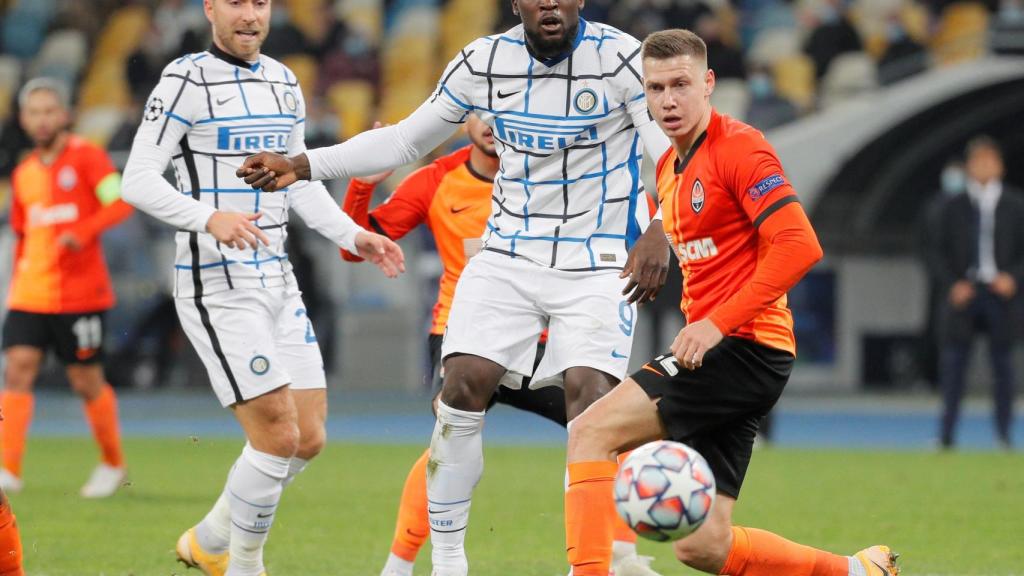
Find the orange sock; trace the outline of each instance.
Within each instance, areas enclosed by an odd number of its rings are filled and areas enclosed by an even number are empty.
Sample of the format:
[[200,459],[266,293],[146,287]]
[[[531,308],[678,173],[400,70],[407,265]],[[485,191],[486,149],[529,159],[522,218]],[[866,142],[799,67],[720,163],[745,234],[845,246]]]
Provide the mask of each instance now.
[[614,508],[613,491],[614,478],[618,467],[616,462],[610,461],[571,462],[568,466],[569,485],[565,497],[565,518],[568,559],[574,576],[608,576],[612,557],[613,523],[617,514]]
[[103,389],[98,396],[84,404],[85,415],[92,429],[94,437],[99,445],[102,453],[102,461],[106,464],[113,467],[123,467],[124,461],[120,439],[116,393],[110,385],[104,385]]
[[16,477],[21,477],[23,456],[25,451],[26,441],[34,410],[34,394],[30,392],[5,391],[0,400],[0,410],[4,418],[1,425],[3,448],[3,467]]
[[0,492],[0,576],[24,576],[22,565],[22,546],[16,521],[5,495]]
[[[613,531],[614,535],[613,538],[615,542],[624,542],[634,544],[637,542],[637,535],[620,516],[617,512],[614,516]],[[619,466],[632,453],[630,451],[619,454],[618,459]]]
[[426,485],[426,470],[430,452],[429,449],[423,453],[410,470],[405,482],[401,498],[391,551],[395,555],[409,562],[414,562],[419,551],[429,536],[429,528],[428,507]]
[[849,576],[849,558],[844,557],[792,542],[770,532],[752,528],[732,527],[733,543],[721,574],[732,576]]

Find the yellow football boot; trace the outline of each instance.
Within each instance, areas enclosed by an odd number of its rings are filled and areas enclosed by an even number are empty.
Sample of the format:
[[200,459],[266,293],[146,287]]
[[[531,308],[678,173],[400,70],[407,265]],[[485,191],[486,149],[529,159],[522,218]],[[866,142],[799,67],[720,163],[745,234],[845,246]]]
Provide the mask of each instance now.
[[900,572],[897,562],[899,555],[893,553],[887,546],[877,545],[865,549],[855,554],[855,558],[862,564],[868,576],[898,576]]
[[177,559],[190,568],[197,568],[207,576],[224,576],[227,571],[229,562],[229,556],[228,552],[217,554],[206,552],[200,547],[195,534],[194,526],[180,536],[176,546]]

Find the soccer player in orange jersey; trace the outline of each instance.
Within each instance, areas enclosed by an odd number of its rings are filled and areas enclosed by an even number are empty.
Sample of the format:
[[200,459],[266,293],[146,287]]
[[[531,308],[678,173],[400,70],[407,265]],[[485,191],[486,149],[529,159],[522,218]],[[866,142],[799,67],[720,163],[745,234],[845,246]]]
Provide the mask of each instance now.
[[717,480],[718,497],[704,526],[673,545],[679,561],[707,573],[741,576],[895,576],[898,572],[894,555],[885,546],[872,546],[849,558],[798,544],[766,531],[732,525],[732,513],[748,465],[759,419],[774,406],[788,379],[796,355],[792,318],[785,295],[823,255],[818,240],[771,146],[759,131],[713,110],[709,99],[715,84],[714,72],[707,68],[706,47],[701,39],[685,29],[653,33],[644,41],[642,59],[648,108],[673,145],[658,164],[658,189],[665,229],[681,263],[684,280],[681,308],[688,322],[672,343],[671,353],[654,359],[585,411],[571,426],[568,450],[570,486],[566,495],[567,548],[574,576],[605,576],[611,556],[611,519],[616,513],[610,502],[618,452],[664,437],[689,444],[706,458]]
[[15,261],[7,303],[8,309],[2,332],[5,360],[4,391],[0,405],[4,418],[2,425],[3,468],[0,472],[0,487],[11,493],[22,489],[22,459],[34,407],[33,386],[46,350],[52,348],[64,365],[72,389],[83,399],[85,413],[101,452],[101,461],[79,493],[86,498],[100,498],[112,495],[125,479],[125,466],[120,442],[116,395],[103,374],[104,313],[114,305],[115,298],[100,243],[100,233],[127,218],[133,210],[120,199],[120,177],[104,150],[68,132],[68,101],[62,85],[46,78],[30,81],[19,94],[21,125],[35,144],[35,150],[15,168],[10,222],[17,239]]
[[[481,237],[492,208],[493,179],[500,167],[491,128],[472,114],[466,122],[465,131],[471,143],[412,173],[401,182],[386,202],[369,211],[369,206],[374,187],[391,175],[391,171],[351,180],[344,203],[344,210],[360,225],[397,241],[421,224],[426,224],[433,234],[443,266],[437,300],[433,310],[428,342],[435,392],[440,392],[440,358],[441,344],[456,284],[468,259],[479,251]],[[410,469],[403,490],[391,550],[381,576],[411,576],[414,562],[430,531],[427,513],[426,471],[430,453],[427,449]],[[566,408],[563,390],[553,385],[531,390],[525,382],[518,390],[500,384],[490,404],[500,403],[537,414],[564,427],[566,423]],[[641,572],[649,560],[636,554],[636,536],[623,521],[615,524],[615,564],[620,570],[629,564],[634,574],[653,574]],[[363,259],[341,249],[342,257],[354,263]],[[538,349],[538,359],[543,353],[542,347]]]

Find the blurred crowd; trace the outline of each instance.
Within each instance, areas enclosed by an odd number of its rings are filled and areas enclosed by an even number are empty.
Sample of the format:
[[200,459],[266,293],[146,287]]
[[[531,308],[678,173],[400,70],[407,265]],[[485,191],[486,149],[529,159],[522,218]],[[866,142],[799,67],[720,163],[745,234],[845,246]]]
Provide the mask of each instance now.
[[[716,107],[766,130],[882,85],[888,85],[932,67],[960,63],[993,51],[1024,52],[1024,0],[987,0],[980,2],[927,0],[589,0],[583,17],[611,24],[641,39],[651,30],[680,26],[697,31],[709,45],[709,60],[719,79]],[[508,0],[276,0],[272,30],[263,50],[294,69],[310,102],[309,141],[314,145],[347,137],[368,127],[374,119],[396,121],[420,103],[451,56],[471,39],[516,25]],[[0,33],[0,175],[7,174],[26,143],[14,121],[14,95],[23,81],[37,75],[55,76],[74,88],[78,109],[76,130],[114,150],[127,150],[142,104],[165,63],[179,55],[203,51],[210,40],[201,0],[3,0]]]

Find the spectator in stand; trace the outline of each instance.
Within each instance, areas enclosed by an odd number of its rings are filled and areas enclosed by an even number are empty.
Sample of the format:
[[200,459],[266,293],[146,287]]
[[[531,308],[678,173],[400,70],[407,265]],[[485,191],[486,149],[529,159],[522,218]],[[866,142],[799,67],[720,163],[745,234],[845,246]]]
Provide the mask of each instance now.
[[809,24],[813,28],[804,45],[804,51],[815,63],[817,77],[819,81],[826,73],[831,62],[839,55],[848,52],[857,52],[863,50],[863,43],[858,33],[851,22],[841,0],[826,0],[813,12],[808,14]]
[[887,24],[887,46],[878,64],[878,74],[879,82],[883,85],[888,85],[917,74],[926,70],[928,65],[928,56],[924,47],[908,35],[898,15],[892,15]]
[[800,115],[797,107],[790,101],[778,95],[773,77],[769,69],[762,66],[757,66],[752,69],[748,79],[748,86],[751,97],[746,116],[747,123],[762,131],[766,131],[770,129],[795,120]]
[[714,71],[717,79],[734,78],[745,78],[746,72],[743,55],[741,51],[723,41],[722,36],[722,24],[720,19],[716,14],[708,12],[697,18],[695,32],[703,39],[707,47],[708,67]]

